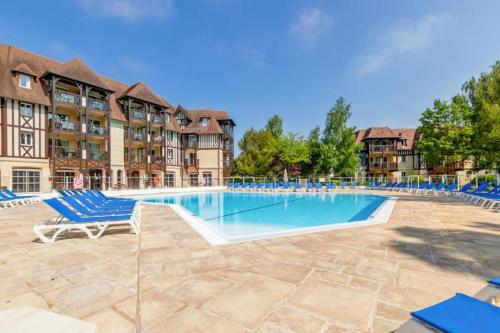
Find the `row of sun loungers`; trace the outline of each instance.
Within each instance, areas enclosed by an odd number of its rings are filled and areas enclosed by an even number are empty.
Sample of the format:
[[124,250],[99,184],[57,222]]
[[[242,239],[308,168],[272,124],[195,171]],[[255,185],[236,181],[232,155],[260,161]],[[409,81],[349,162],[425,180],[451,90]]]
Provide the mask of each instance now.
[[138,201],[133,199],[115,198],[109,198],[99,191],[68,191],[60,190],[60,197],[44,200],[45,203],[57,212],[60,215],[55,219],[33,227],[34,234],[42,241],[46,243],[55,241],[59,235],[75,229],[85,233],[91,239],[97,239],[105,232],[108,227],[113,226],[128,225],[136,235],[139,233],[141,220],[141,207]]
[[458,293],[454,296],[448,299],[424,309],[412,312],[412,318],[399,327],[396,333],[419,333],[442,332],[463,332],[471,333],[476,332],[487,333],[500,332],[500,308],[498,303],[500,298],[500,277],[490,279],[487,285],[473,297]]
[[411,184],[405,183],[399,183],[395,182],[386,184],[371,182],[367,187],[367,189],[390,191],[407,192],[416,194],[453,195],[471,203],[480,205],[486,208],[495,209],[500,209],[500,185],[496,185],[492,187],[487,182],[479,184],[475,189],[473,183],[465,184],[459,191],[457,183],[452,183],[448,185],[444,183],[437,184],[433,182],[426,182],[419,184],[415,183]]
[[347,187],[355,188],[357,185],[356,181],[349,184],[346,182],[342,182],[337,185],[336,183],[329,183],[323,184],[319,183],[306,183],[306,186],[304,188],[300,183],[290,182],[286,183],[282,182],[278,183],[258,183],[254,182],[248,183],[243,183],[236,182],[228,184],[228,189],[235,191],[270,192],[300,192],[302,191],[311,192],[332,191],[338,188],[349,188]]
[[10,190],[6,188],[2,190],[0,190],[0,208],[5,208],[12,207],[29,204],[40,201],[40,198],[35,196],[20,196],[14,193]]

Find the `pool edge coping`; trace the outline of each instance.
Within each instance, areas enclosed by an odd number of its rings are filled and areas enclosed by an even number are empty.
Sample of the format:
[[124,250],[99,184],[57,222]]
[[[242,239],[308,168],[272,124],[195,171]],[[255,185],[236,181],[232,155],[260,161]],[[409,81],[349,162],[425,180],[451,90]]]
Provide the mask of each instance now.
[[[183,207],[177,204],[147,203],[152,204],[166,205],[172,208],[177,215],[182,219],[211,245],[215,246],[231,244],[275,238],[286,237],[328,231],[381,224],[388,222],[397,201],[397,197],[377,194],[388,198],[372,213],[368,219],[354,222],[346,222],[334,224],[330,224],[319,226],[298,228],[269,232],[257,233],[245,236],[233,237],[228,238],[209,224],[204,220],[194,215],[189,211]],[[371,193],[361,192],[357,194],[366,194],[375,195]]]

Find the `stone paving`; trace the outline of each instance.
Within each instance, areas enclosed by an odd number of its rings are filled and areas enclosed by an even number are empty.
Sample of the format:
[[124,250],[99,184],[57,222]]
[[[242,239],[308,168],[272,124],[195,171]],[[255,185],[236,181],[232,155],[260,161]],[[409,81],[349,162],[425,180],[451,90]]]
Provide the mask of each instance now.
[[56,216],[51,210],[42,204],[0,210],[0,310],[29,304],[98,324],[98,332],[135,332],[137,327],[142,332],[256,332],[260,333],[279,332],[390,332],[409,318],[409,312],[432,304],[459,291],[472,295],[483,287],[487,278],[500,274],[500,214],[451,199],[398,194],[399,198],[390,220],[387,224],[212,247],[167,206],[145,205],[143,212],[143,230],[138,240],[127,228],[111,229],[95,242],[77,233],[51,244],[37,242],[31,229],[34,224]]

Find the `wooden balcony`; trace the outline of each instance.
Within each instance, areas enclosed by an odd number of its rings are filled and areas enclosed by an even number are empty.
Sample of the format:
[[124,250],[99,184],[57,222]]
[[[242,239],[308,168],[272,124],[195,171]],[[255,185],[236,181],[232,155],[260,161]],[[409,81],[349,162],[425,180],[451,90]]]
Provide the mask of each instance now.
[[54,129],[55,132],[64,132],[73,133],[77,134],[80,133],[80,123],[76,122],[67,121],[59,119],[50,119],[49,121],[49,125],[48,130],[51,131]]
[[398,163],[394,162],[370,162],[369,165],[369,171],[381,170],[390,171],[394,171],[398,169]]
[[157,135],[153,136],[152,134],[151,138],[151,142],[155,145],[164,145],[165,143],[164,136],[160,135]]
[[145,122],[146,120],[146,112],[142,109],[131,108],[130,111],[129,116],[129,120],[136,121]]
[[87,108],[92,110],[93,111],[101,112],[107,114],[109,113],[110,109],[109,103],[106,101],[101,100],[93,98],[88,98],[87,101]]
[[75,94],[56,89],[54,92],[54,98],[58,103],[71,105],[76,106],[80,106],[81,104],[81,99],[80,95]]
[[188,173],[191,172],[197,172],[197,171],[199,167],[199,159],[194,159],[186,158],[184,161],[184,167]]
[[143,132],[137,132],[129,131],[125,131],[124,133],[124,137],[126,141],[130,141],[145,142],[147,141],[147,134]]
[[108,136],[108,131],[107,127],[101,126],[92,125],[88,127],[88,133],[89,135],[98,136]]
[[128,169],[147,169],[147,155],[143,154],[139,154],[129,153],[131,154],[126,154],[124,155],[125,167]]
[[163,170],[165,165],[165,157],[163,156],[158,156],[154,155],[156,156],[151,156],[150,159],[151,163],[150,164],[150,169],[153,170]]
[[150,120],[152,124],[162,125],[164,121],[164,120],[163,116],[154,114],[152,114],[150,118]]
[[393,145],[369,145],[369,149],[368,149],[371,154],[396,154],[397,150],[397,147]]

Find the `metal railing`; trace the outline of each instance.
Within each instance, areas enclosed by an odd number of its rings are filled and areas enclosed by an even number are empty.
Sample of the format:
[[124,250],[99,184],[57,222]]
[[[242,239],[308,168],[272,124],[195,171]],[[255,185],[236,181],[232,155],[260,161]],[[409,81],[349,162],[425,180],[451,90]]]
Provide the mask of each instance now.
[[147,163],[147,155],[145,154],[125,154],[124,159],[125,162],[134,163]]
[[163,123],[163,117],[159,115],[153,115],[155,114],[151,115],[151,122],[160,124]]
[[93,98],[88,98],[88,100],[87,107],[91,109],[104,112],[108,112],[110,110],[109,103],[106,101],[101,100]]
[[74,122],[58,119],[51,119],[49,122],[49,130],[51,130],[54,126],[55,130],[62,131],[75,132],[79,132],[79,124],[78,122]]
[[389,152],[393,153],[393,152],[397,151],[397,147],[393,145],[369,145],[369,149],[367,149],[371,152]]
[[368,165],[369,169],[383,169],[396,170],[398,167],[398,163],[394,162],[370,162]]
[[107,127],[101,126],[91,125],[90,127],[89,125],[88,132],[89,134],[94,135],[106,136],[108,133]]
[[131,110],[130,114],[132,118],[138,119],[141,120],[145,120],[145,112],[143,110],[137,109],[131,109]]
[[91,150],[87,150],[87,158],[88,160],[101,161],[107,160],[107,152]]
[[56,89],[54,95],[56,101],[60,103],[79,105],[81,104],[81,99],[80,95],[75,94]]
[[80,159],[81,157],[81,150],[78,148],[73,148],[58,146],[49,146],[49,157],[57,159]]
[[[18,193],[27,192],[50,192],[52,188],[63,189],[73,189],[74,177],[83,178],[84,188],[90,189],[95,188],[105,190],[145,189],[183,188],[198,186],[203,187],[226,186],[230,183],[273,183],[279,186],[286,181],[281,177],[270,177],[238,176],[221,178],[215,177],[204,177],[201,173],[195,176],[185,177],[180,177],[172,171],[168,172],[167,166],[167,172],[155,171],[151,175],[133,176],[127,176],[125,172],[120,175],[115,174],[111,178],[103,169],[101,174],[80,177],[78,171],[65,171],[66,176],[51,176],[38,172],[36,177],[28,176],[22,179],[4,175],[0,177],[0,187],[14,188]],[[288,182],[300,183],[304,189],[309,182],[315,184],[319,182],[323,185],[330,183],[341,186],[354,187],[363,190],[370,182],[386,184],[393,182],[401,182],[413,185],[419,185],[425,182],[443,183],[448,184],[455,183],[459,184],[459,188],[470,181],[476,187],[481,183],[486,181],[490,183],[490,188],[500,183],[500,175],[496,174],[491,175],[474,177],[435,175],[416,175],[401,177],[343,177],[321,178],[288,178]]]

